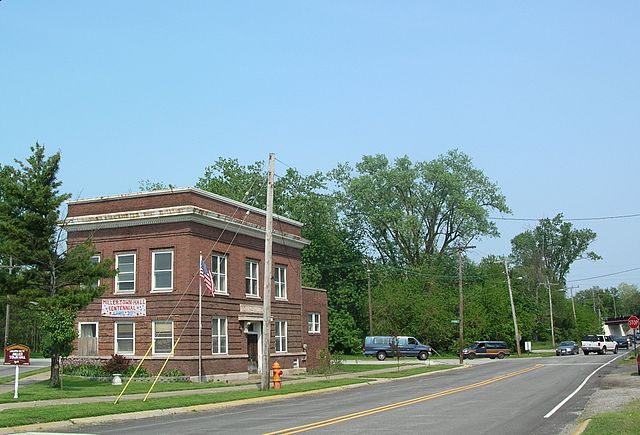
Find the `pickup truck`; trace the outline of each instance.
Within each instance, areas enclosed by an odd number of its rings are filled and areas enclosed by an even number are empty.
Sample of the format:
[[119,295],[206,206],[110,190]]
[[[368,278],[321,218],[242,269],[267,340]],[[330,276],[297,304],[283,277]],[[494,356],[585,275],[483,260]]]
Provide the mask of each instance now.
[[596,352],[601,355],[606,353],[607,351],[611,351],[615,354],[619,353],[618,352],[618,345],[616,341],[612,340],[609,336],[603,335],[587,335],[582,338],[581,344],[581,348],[584,354],[587,355],[591,352]]

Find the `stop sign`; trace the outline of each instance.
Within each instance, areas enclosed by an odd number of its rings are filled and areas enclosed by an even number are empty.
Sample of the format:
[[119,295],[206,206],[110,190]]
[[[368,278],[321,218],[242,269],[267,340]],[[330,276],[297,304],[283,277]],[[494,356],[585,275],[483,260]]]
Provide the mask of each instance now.
[[631,316],[628,320],[628,324],[630,328],[634,329],[638,329],[638,328],[640,325],[640,320],[635,316]]

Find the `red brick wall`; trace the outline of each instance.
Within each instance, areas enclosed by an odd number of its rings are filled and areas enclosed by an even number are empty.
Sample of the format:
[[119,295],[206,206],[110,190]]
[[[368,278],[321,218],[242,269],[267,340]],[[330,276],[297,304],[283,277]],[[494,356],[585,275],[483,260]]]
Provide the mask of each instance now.
[[[303,332],[303,340],[307,345],[307,360],[306,365],[307,369],[317,369],[320,364],[320,355],[323,350],[328,351],[328,321],[327,294],[325,290],[302,287],[303,299],[303,317],[304,323]],[[320,313],[320,334],[309,333],[307,325],[307,314],[311,312],[316,312]]]
[[[140,358],[152,343],[152,320],[174,320],[174,340],[181,336],[173,358],[165,370],[179,369],[192,376],[197,374],[198,336],[198,268],[199,252],[207,256],[210,252],[227,253],[228,295],[203,296],[202,316],[203,320],[202,340],[204,375],[247,372],[247,353],[246,338],[238,319],[240,304],[262,305],[262,298],[248,298],[245,294],[245,260],[249,258],[259,260],[259,295],[263,293],[264,261],[264,240],[254,238],[191,222],[179,222],[97,230],[92,232],[70,231],[68,241],[70,246],[91,236],[102,259],[115,259],[115,254],[121,252],[136,252],[136,290],[134,294],[114,294],[115,279],[106,280],[104,295],[78,313],[78,322],[98,322],[99,333],[98,352],[100,357],[107,358],[114,352],[114,321],[135,321],[135,358]],[[287,266],[287,301],[275,300],[272,280],[272,319],[288,321],[288,354],[271,355],[271,363],[277,359],[285,369],[293,367],[293,359],[299,359],[301,367],[305,367],[303,345],[308,345],[307,367],[318,367],[319,348],[327,348],[326,292],[301,288],[300,250],[279,244],[274,236],[273,263]],[[184,205],[175,199],[194,201],[202,196],[191,194],[165,195],[140,199],[113,200],[69,205],[69,216],[168,206],[167,199],[176,200],[173,204]],[[174,253],[173,291],[168,293],[151,293],[152,252],[159,249],[172,249]],[[146,298],[147,317],[125,318],[101,317],[101,302],[102,298]],[[228,356],[211,355],[211,316],[226,316],[228,321]],[[306,307],[322,313],[320,336],[307,334]],[[144,364],[151,372],[156,371],[165,359],[157,355]],[[272,324],[272,353],[275,353],[274,328]]]

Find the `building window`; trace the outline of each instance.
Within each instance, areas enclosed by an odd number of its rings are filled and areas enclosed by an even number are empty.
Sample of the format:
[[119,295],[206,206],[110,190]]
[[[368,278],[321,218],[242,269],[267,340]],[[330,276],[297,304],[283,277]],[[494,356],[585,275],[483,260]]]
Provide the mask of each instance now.
[[82,356],[98,356],[98,323],[93,322],[91,323],[79,323],[78,354]]
[[246,295],[258,297],[258,262],[253,260],[246,260],[245,267],[245,291]]
[[173,288],[173,251],[155,251],[152,255],[152,268],[153,272],[152,279],[152,291],[171,291]]
[[276,265],[275,270],[274,278],[275,290],[275,299],[287,299],[286,278],[286,266]]
[[133,355],[135,352],[135,324],[132,322],[117,322],[113,325],[115,329],[114,334],[115,338],[114,353],[124,355]]
[[212,354],[227,354],[227,318],[223,317],[218,318],[214,317],[212,321]]
[[310,312],[312,313],[308,313],[308,333],[320,333],[320,313],[314,312]]
[[276,352],[287,352],[287,321],[275,321],[275,348]]
[[[101,259],[100,255],[95,255],[91,257],[90,258],[91,263],[95,264],[100,263]],[[95,284],[96,287],[100,286],[100,279],[98,279]]]
[[227,285],[227,256],[220,254],[212,254],[212,272],[214,284],[215,293],[228,294]]
[[153,354],[171,354],[173,347],[173,321],[154,321],[153,324]]
[[116,254],[116,267],[117,271],[116,280],[115,293],[135,293],[135,275],[136,277],[135,265],[136,255],[133,253],[128,253],[124,254]]

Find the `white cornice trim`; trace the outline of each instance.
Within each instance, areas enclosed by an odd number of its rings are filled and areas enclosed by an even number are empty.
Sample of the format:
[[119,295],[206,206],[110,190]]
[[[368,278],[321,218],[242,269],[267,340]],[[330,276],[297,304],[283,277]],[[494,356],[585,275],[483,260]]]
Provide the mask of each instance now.
[[[266,216],[266,211],[256,207],[197,188],[191,187],[180,188],[150,191],[136,192],[117,195],[92,198],[86,198],[67,201],[67,204],[82,204],[115,200],[129,199],[180,193],[194,193],[217,201],[248,210],[252,213]],[[305,225],[300,222],[280,215],[274,214],[274,219],[296,226],[301,227]]]
[[[135,226],[181,222],[194,222],[252,237],[265,239],[265,229],[260,226],[194,206],[178,206],[129,212],[121,212],[73,217],[69,217],[62,223],[62,227],[68,232],[85,231],[94,231],[102,229],[122,228]],[[280,231],[274,231],[274,242],[282,245],[300,248],[310,244],[308,240],[296,235]]]

